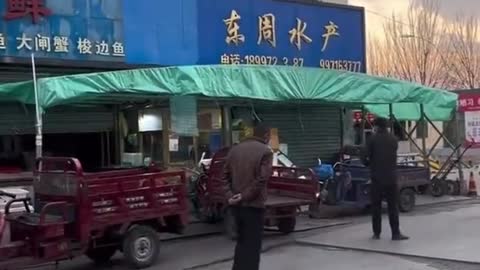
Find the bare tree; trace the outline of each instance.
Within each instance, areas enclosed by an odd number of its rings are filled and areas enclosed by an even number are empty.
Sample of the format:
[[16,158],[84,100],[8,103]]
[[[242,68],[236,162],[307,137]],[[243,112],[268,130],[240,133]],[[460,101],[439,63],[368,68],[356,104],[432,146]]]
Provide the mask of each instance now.
[[368,54],[367,53],[368,72],[371,74],[377,75],[385,77],[396,77],[393,70],[390,66],[391,61],[389,61],[390,52],[389,51],[382,40],[369,34],[369,37],[367,46]]
[[480,39],[479,23],[478,19],[472,16],[468,17],[458,16],[455,22],[451,25],[449,33],[451,34],[451,51],[452,59],[451,63],[452,71],[455,76],[457,88],[465,88],[469,89],[478,88],[480,85],[480,47],[479,43]]
[[381,42],[370,40],[369,45],[369,58],[371,67],[369,71],[376,75],[393,77],[404,80],[420,83],[427,86],[442,88],[447,88],[452,82],[452,77],[449,70],[449,56],[448,52],[449,40],[445,35],[447,28],[441,18],[440,13],[440,6],[438,0],[413,0],[411,3],[407,13],[406,18],[393,14],[390,20],[385,23],[384,28],[384,35],[385,41]]

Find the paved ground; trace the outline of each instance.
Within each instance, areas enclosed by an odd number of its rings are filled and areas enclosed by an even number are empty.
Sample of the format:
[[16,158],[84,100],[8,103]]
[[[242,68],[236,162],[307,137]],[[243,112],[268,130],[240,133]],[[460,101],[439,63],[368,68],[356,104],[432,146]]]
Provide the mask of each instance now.
[[421,206],[432,205],[442,203],[449,203],[463,201],[467,200],[471,200],[473,198],[462,196],[447,196],[435,197],[428,195],[421,195],[416,197],[416,204],[417,206]]
[[[402,217],[402,223],[405,231],[414,237],[411,241],[403,243],[393,243],[387,239],[373,243],[369,240],[370,232],[369,217],[365,216],[348,219],[351,224],[313,230],[315,224],[323,226],[329,222],[303,219],[300,223],[307,229],[288,236],[282,236],[268,231],[264,243],[264,253],[262,259],[262,270],[308,270],[312,269],[333,270],[381,270],[480,270],[480,264],[471,264],[448,261],[443,258],[450,253],[456,256],[474,256],[480,247],[476,231],[467,231],[480,225],[480,214],[478,218],[474,213],[480,213],[480,205],[473,201],[419,207],[416,211]],[[173,270],[195,269],[202,270],[230,270],[234,244],[219,234],[197,238],[163,241],[159,263],[152,270],[168,269]],[[77,270],[98,269],[127,270],[119,253],[111,264],[102,268],[95,266],[84,258],[60,264],[60,270]],[[436,258],[422,258],[381,253],[385,250],[393,253],[402,252],[406,254],[405,250],[415,253],[427,252],[427,247]],[[335,240],[345,244],[346,249],[326,248],[323,244]],[[366,252],[355,250],[356,246],[367,247],[373,251]],[[51,266],[40,268],[40,270],[55,269]]]
[[478,237],[478,228],[480,228],[480,205],[474,204],[459,208],[441,207],[442,212],[430,213],[427,211],[419,212],[402,217],[401,222],[402,230],[407,234],[413,238],[410,241],[393,243],[389,240],[390,232],[388,228],[388,222],[384,218],[384,236],[382,240],[378,241],[370,240],[371,229],[369,224],[358,224],[324,232],[319,232],[317,235],[298,240],[302,243],[314,245],[330,246],[346,248],[358,250],[364,250],[395,254],[453,260],[480,263],[480,256],[478,256],[478,250],[480,250],[480,240]]
[[[222,228],[221,226],[207,226],[203,224],[193,224],[187,233],[186,237],[180,239],[172,240],[170,235],[162,235],[163,242],[162,243],[159,264],[151,269],[164,269],[175,270],[188,269],[193,267],[212,264],[212,262],[230,260],[233,254],[234,242],[219,234]],[[80,258],[72,261],[60,263],[60,270],[79,270],[96,269],[101,270],[105,269],[122,270],[128,269],[123,263],[121,254],[117,254],[112,263],[103,267],[94,266],[87,258]],[[303,217],[299,221],[298,231],[305,234],[310,233],[315,229],[329,227],[341,224],[349,224],[345,221],[325,220],[314,220]],[[295,235],[281,235],[276,232],[267,231],[266,233],[263,250],[267,251],[273,248],[295,242]],[[217,234],[200,237],[189,238],[189,236],[198,235],[200,231]],[[52,270],[54,266],[46,266],[38,270]]]
[[[478,266],[459,265],[445,264],[425,261],[413,260],[407,258],[371,253],[365,253],[352,251],[320,249],[311,247],[304,247],[290,246],[274,250],[263,255],[261,266],[261,270],[316,270],[320,269],[325,270],[448,270],[471,270],[478,269]],[[208,267],[202,269],[209,270],[231,270],[231,262],[227,262]]]

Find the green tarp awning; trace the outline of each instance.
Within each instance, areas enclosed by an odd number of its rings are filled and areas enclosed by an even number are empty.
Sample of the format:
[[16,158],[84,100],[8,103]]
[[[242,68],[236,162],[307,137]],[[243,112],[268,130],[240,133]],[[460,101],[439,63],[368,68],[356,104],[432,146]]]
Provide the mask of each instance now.
[[[153,96],[164,95],[198,95],[215,98],[242,98],[285,102],[298,101],[325,103],[332,103],[342,105],[368,105],[368,109],[377,115],[388,116],[388,106],[379,104],[394,104],[394,113],[399,120],[401,115],[417,120],[420,116],[418,104],[424,104],[426,114],[433,120],[449,120],[457,104],[457,94],[391,79],[370,76],[363,74],[313,68],[305,68],[278,66],[243,66],[212,65],[214,66],[189,66],[143,69],[76,75],[38,79],[39,103],[44,109],[58,105],[87,102],[96,98],[109,95],[127,95],[126,102],[129,95]],[[0,85],[0,98],[5,97],[29,104],[34,104],[33,82],[25,82]]]

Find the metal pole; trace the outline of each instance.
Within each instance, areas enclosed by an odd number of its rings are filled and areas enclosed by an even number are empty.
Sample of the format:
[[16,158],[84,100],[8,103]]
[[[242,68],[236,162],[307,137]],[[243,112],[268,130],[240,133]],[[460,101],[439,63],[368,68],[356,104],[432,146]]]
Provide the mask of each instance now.
[[422,122],[421,128],[423,128],[422,133],[422,148],[423,154],[425,157],[426,153],[426,144],[425,129],[427,128],[426,126],[425,115],[424,108],[423,104],[420,104],[421,118],[421,124]]
[[33,53],[32,52],[31,57],[31,58],[33,78],[34,94],[35,98],[36,120],[36,125],[35,123],[36,131],[36,136],[35,140],[36,150],[36,157],[37,159],[42,157],[43,155],[43,133],[42,113],[43,113],[39,103],[39,95],[37,85],[36,67],[35,62],[35,57]]
[[366,110],[364,106],[362,106],[361,113],[362,117],[361,122],[361,141],[361,145],[366,145],[366,136],[365,132],[366,118]]
[[420,104],[420,106],[421,120],[420,118],[421,123],[420,128],[424,129],[422,131],[422,154],[424,161],[425,167],[429,167],[429,162],[426,151],[426,134],[425,129],[428,128],[426,125],[425,117],[424,106],[423,104]]
[[[464,195],[468,194],[468,183],[466,178],[465,177],[462,164],[459,159],[461,154],[461,150],[457,148],[456,154],[457,160],[459,160],[457,167],[459,172],[460,190],[460,195]],[[459,130],[465,128],[464,123],[459,121],[460,117],[459,112],[455,112],[454,123],[454,128],[455,142],[457,145],[465,142],[465,138],[460,138]]]
[[223,139],[223,146],[226,147],[230,147],[232,144],[232,125],[231,112],[231,108],[228,106],[222,106],[222,119]]
[[395,121],[393,111],[393,104],[390,103],[389,106],[389,113],[390,129],[390,133],[393,134],[394,134],[394,127]]

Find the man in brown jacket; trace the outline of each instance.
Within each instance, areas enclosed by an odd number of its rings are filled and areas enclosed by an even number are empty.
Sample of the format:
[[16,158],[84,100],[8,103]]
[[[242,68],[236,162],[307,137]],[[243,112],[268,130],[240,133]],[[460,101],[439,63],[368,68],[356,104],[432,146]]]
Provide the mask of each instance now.
[[228,203],[231,206],[236,223],[238,232],[237,244],[235,250],[233,270],[257,270],[259,269],[264,219],[264,209],[267,193],[266,194],[267,182],[272,173],[272,165],[273,153],[267,145],[270,139],[270,129],[261,124],[254,128],[254,137],[248,139],[233,147],[230,151],[227,157],[223,175]]

